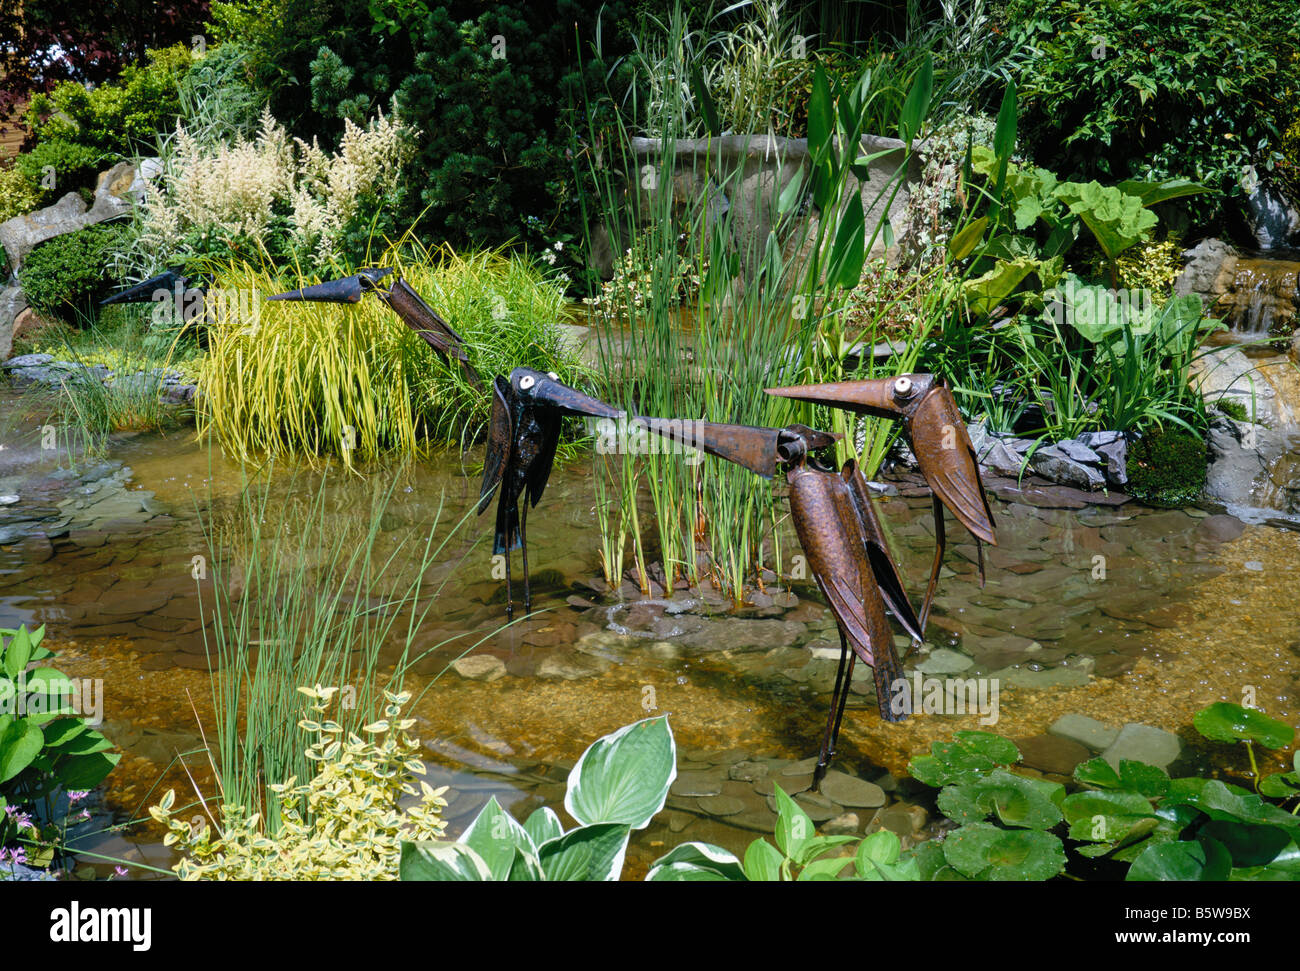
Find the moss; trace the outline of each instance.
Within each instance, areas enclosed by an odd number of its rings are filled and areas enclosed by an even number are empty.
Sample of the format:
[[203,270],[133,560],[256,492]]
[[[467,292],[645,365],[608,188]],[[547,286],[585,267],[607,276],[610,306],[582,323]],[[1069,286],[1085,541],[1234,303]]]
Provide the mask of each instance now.
[[1129,446],[1127,459],[1128,491],[1137,498],[1152,505],[1175,506],[1191,503],[1197,499],[1206,479],[1207,451],[1205,442],[1198,436],[1180,428],[1151,428]]
[[1249,421],[1247,410],[1244,404],[1238,401],[1231,401],[1220,399],[1215,406],[1220,412],[1237,421]]

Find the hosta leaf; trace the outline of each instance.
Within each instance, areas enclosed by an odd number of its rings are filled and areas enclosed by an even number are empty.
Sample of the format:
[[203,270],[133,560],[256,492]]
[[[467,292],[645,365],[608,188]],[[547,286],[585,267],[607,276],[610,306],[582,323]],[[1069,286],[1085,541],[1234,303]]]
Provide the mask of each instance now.
[[40,728],[27,719],[17,719],[9,721],[0,733],[0,784],[9,781],[29,766],[40,752],[44,743],[44,739]]
[[809,815],[776,784],[774,791],[778,812],[778,817],[774,834],[777,846],[785,855],[793,860],[797,860],[807,844],[815,836],[815,829]]
[[753,840],[746,851],[744,861],[744,872],[749,881],[779,881],[781,877],[781,868],[785,858],[779,850],[763,838]]
[[536,854],[536,847],[528,833],[511,815],[501,808],[493,796],[457,841],[472,848],[489,869],[492,880],[503,881],[507,878],[514,863],[516,849]]
[[578,827],[539,848],[538,858],[548,881],[613,881],[618,879],[621,872],[630,832],[626,824],[605,823]]
[[643,829],[664,806],[670,786],[676,777],[676,748],[666,716],[636,722],[598,740],[585,751],[569,776],[565,807],[573,818],[586,825],[601,823],[619,823],[634,829]]
[[544,843],[563,835],[563,828],[557,815],[548,807],[541,807],[532,813],[522,825],[536,847]]
[[645,880],[657,880],[708,879],[679,873],[671,876],[658,875],[659,871],[670,867],[679,866],[711,871],[718,880],[742,881],[746,879],[742,864],[735,856],[725,849],[707,843],[689,842],[680,845],[654,862]]
[[399,863],[399,878],[404,881],[486,881],[491,879],[490,871],[482,859],[470,848],[464,844],[440,841],[403,841]]

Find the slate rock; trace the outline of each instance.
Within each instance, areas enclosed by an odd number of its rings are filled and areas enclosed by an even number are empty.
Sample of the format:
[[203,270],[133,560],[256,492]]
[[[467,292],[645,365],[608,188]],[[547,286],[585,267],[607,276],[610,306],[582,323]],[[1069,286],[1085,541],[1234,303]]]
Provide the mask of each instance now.
[[1118,770],[1121,759],[1130,759],[1165,768],[1177,759],[1182,750],[1182,743],[1176,735],[1165,730],[1139,723],[1129,723],[1122,727],[1116,740],[1101,753],[1105,760]]
[[1119,735],[1120,729],[1084,715],[1073,713],[1067,713],[1056,720],[1048,729],[1049,734],[1073,741],[1086,747],[1093,753],[1100,753],[1114,743]]

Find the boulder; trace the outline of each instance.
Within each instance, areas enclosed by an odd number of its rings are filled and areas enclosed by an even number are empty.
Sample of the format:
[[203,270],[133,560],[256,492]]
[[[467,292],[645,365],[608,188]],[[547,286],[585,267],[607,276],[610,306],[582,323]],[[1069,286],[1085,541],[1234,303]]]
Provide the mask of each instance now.
[[1211,238],[1204,240],[1191,249],[1184,251],[1184,257],[1187,261],[1183,271],[1174,283],[1175,295],[1182,296],[1194,293],[1199,294],[1207,305],[1214,302],[1223,291],[1219,282],[1220,274],[1227,260],[1236,258],[1237,252],[1232,246],[1220,240]]
[[1215,403],[1221,399],[1239,403],[1244,407],[1247,416],[1267,425],[1289,424],[1295,420],[1291,408],[1279,398],[1273,386],[1250,359],[1237,347],[1223,347],[1205,354],[1192,364],[1192,383],[1199,388],[1207,403]]
[[1072,458],[1057,445],[1050,445],[1039,449],[1033,454],[1030,463],[1035,472],[1053,481],[1073,486],[1085,490],[1095,490],[1105,486],[1106,480],[1099,470]]
[[12,352],[12,346],[16,319],[27,307],[26,294],[17,284],[0,288],[0,361],[7,360]]
[[12,338],[16,341],[21,338],[30,338],[41,331],[56,326],[57,322],[41,316],[29,307],[20,312],[13,320]]
[[1300,236],[1300,210],[1272,185],[1260,183],[1248,198],[1247,220],[1260,248],[1264,250],[1288,246]]
[[1239,421],[1217,414],[1210,424],[1208,443],[1210,457],[1205,488],[1205,495],[1230,505],[1253,506],[1258,504],[1255,499],[1256,489],[1268,485],[1270,467],[1286,448],[1286,437],[1271,428]]

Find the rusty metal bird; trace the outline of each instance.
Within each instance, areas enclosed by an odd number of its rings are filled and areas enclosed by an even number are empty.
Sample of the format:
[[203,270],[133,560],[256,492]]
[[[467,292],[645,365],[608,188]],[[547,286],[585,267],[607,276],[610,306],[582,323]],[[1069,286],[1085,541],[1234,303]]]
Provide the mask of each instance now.
[[983,557],[981,541],[996,546],[995,523],[979,474],[978,459],[950,389],[932,374],[916,373],[887,378],[827,383],[767,389],[767,393],[877,417],[901,420],[921,471],[931,489],[937,547],[920,616],[922,633],[929,614],[946,545],[943,511],[945,506],[976,537],[980,575],[983,583]]
[[[373,293],[387,305],[436,352],[445,359],[456,361],[468,380],[476,386],[482,387],[482,378],[469,362],[464,339],[412,288],[390,268],[364,268],[350,276],[271,296],[267,300],[343,303],[356,304],[366,293]],[[391,282],[384,283],[392,275]]]
[[642,418],[650,430],[743,466],[766,478],[772,478],[780,464],[785,466],[791,512],[796,532],[818,585],[836,617],[842,647],[831,705],[814,776],[814,788],[820,784],[833,757],[856,660],[860,659],[872,668],[880,717],[889,721],[901,721],[910,712],[895,704],[896,684],[904,675],[886,615],[887,606],[909,635],[919,640],[921,627],[907,596],[858,466],[851,461],[838,470],[820,461],[816,454],[833,444],[837,436],[801,425],[791,425],[781,429]]

